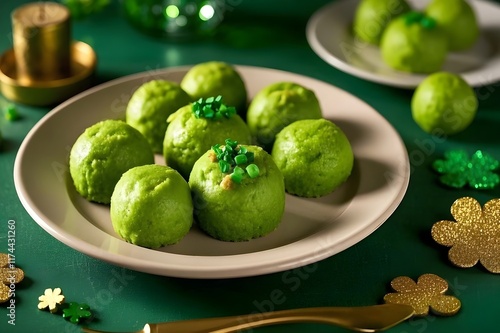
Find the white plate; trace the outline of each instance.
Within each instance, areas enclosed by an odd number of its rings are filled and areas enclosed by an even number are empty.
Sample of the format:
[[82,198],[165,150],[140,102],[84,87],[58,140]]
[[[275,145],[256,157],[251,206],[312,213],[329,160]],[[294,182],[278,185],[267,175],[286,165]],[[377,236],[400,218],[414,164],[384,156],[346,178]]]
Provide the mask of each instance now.
[[[355,11],[359,1],[347,0],[340,0],[327,5],[318,10],[309,20],[306,29],[307,39],[314,52],[326,62],[340,70],[350,74],[370,81],[403,88],[415,88],[427,75],[407,73],[394,70],[385,64],[381,57],[379,47],[367,44],[352,35],[352,23]],[[442,70],[460,74],[471,86],[480,86],[500,80],[500,6],[490,2],[482,1],[469,1],[477,16],[481,31],[481,35],[473,47],[465,52],[449,53],[443,66]],[[413,8],[420,9],[424,8],[429,0],[409,0]]]
[[381,115],[365,103],[344,91],[318,80],[286,72],[264,68],[236,66],[246,83],[250,98],[269,84],[280,81],[293,81],[313,89],[319,98],[325,117],[337,123],[345,132],[352,144],[355,157],[355,166],[350,179],[331,195],[318,199],[302,199],[287,195],[285,215],[278,229],[266,237],[242,243],[216,241],[195,228],[178,244],[155,250],[144,248],[127,243],[119,238],[112,229],[108,207],[88,202],[76,194],[69,176],[67,164],[69,150],[76,139],[87,127],[103,119],[123,117],[126,104],[132,93],[144,82],[160,78],[179,82],[190,67],[181,67],[133,75],[114,80],[86,91],[55,108],[33,127],[23,142],[16,158],[14,170],[14,181],[19,198],[28,212],[37,223],[55,238],[78,251],[114,264],[137,270],[160,275],[195,278],[223,278],[249,276],[281,271],[309,264],[333,255],[364,239],[382,224],[398,206],[404,195],[409,181],[409,163],[406,150],[399,135]]

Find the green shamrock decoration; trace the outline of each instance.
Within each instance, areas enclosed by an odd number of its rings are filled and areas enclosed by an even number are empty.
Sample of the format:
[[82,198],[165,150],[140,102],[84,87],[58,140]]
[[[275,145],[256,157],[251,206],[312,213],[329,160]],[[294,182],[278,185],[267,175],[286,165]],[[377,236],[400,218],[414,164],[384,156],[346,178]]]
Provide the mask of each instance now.
[[435,160],[432,166],[438,173],[442,174],[439,179],[445,185],[455,188],[461,188],[467,185],[476,189],[491,189],[495,187],[500,183],[500,179],[499,175],[493,172],[499,168],[500,162],[490,155],[478,149],[470,158],[465,150],[451,150],[444,153],[445,160]]
[[77,324],[79,323],[81,319],[86,319],[90,318],[92,314],[90,310],[90,307],[86,304],[74,302],[70,302],[67,308],[63,309],[63,315],[62,313],[63,318],[68,319],[73,323]]
[[103,9],[110,4],[110,0],[61,0],[62,3],[67,6],[71,13],[73,18],[77,19],[81,19],[95,13],[99,12]]

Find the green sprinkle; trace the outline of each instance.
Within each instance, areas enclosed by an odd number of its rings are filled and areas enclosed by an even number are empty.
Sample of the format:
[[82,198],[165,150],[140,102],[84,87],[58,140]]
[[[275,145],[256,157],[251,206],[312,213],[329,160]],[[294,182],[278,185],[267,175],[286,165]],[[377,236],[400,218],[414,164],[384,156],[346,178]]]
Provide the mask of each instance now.
[[247,157],[244,155],[236,155],[234,158],[235,163],[238,165],[244,164],[247,163]]
[[216,119],[216,120],[220,119],[224,117],[229,118],[237,113],[234,107],[227,106],[223,103],[223,99],[221,95],[219,95],[215,97],[209,97],[205,99],[201,98],[194,102],[192,106],[192,110],[196,118]]
[[252,152],[247,152],[245,155],[247,158],[248,163],[250,163],[254,161],[254,153]]
[[236,183],[241,183],[242,180],[245,173],[245,171],[240,167],[236,166],[233,171],[233,172],[230,176],[232,181],[233,181]]
[[250,178],[255,178],[259,176],[260,172],[260,171],[257,165],[255,164],[250,164],[246,167],[246,171]]
[[238,154],[243,154],[243,155],[247,154],[248,151],[246,147],[244,146],[240,146],[239,149]]
[[5,110],[5,119],[9,121],[14,121],[19,119],[20,117],[20,116],[15,106],[11,104],[7,106]]
[[231,165],[227,162],[223,160],[221,160],[217,163],[219,163],[219,167],[222,173],[228,173],[230,171],[231,167]]
[[225,142],[226,146],[228,146],[232,148],[236,148],[238,143],[237,141],[234,141],[230,139],[226,139]]

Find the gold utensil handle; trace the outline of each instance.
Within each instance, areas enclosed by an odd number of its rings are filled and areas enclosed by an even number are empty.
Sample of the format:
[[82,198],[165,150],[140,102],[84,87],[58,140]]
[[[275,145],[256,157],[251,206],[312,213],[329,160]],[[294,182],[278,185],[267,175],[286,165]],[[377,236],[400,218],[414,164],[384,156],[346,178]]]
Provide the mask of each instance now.
[[179,321],[175,322],[151,324],[146,325],[144,332],[159,333],[229,333],[262,326],[290,323],[318,323],[329,324],[361,332],[375,332],[387,329],[409,318],[415,313],[411,306],[395,304],[383,304],[374,306],[354,307],[328,307],[306,308],[260,313],[255,313],[247,315]]

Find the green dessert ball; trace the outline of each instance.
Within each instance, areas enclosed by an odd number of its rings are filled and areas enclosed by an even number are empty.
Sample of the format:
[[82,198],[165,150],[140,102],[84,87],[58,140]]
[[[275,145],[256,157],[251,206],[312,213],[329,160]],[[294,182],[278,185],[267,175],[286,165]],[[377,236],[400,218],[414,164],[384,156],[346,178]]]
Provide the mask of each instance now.
[[440,26],[444,29],[448,39],[448,46],[450,51],[460,51],[465,50],[473,46],[477,39],[480,31],[476,16],[469,3],[463,0],[434,0],[425,9],[426,14],[436,20]]
[[[270,155],[259,146],[244,146],[248,153],[253,154],[253,161],[238,165],[241,175],[238,182],[232,180],[232,175],[237,174],[235,166],[223,173],[216,155],[211,149],[202,155],[195,164],[191,173],[189,180],[193,198],[195,218],[200,228],[214,238],[225,241],[245,241],[267,235],[277,228],[281,221],[284,212],[285,202],[285,193],[283,176]],[[257,173],[252,173],[251,168],[258,169]],[[239,151],[239,145],[234,151]],[[227,145],[218,148],[224,149]]]
[[438,135],[444,134],[449,135],[455,134],[462,131],[468,127],[474,119],[477,112],[478,104],[477,96],[471,87],[463,78],[456,74],[445,72],[439,72],[430,75],[419,84],[412,97],[411,103],[412,115],[415,121],[424,131]]
[[316,120],[304,120],[298,121],[286,127],[278,134],[272,150],[272,156],[278,167],[284,175],[286,192],[301,197],[320,197],[332,192],[348,179],[353,167],[353,152],[349,141],[345,134],[337,125],[326,119],[318,119]]
[[218,119],[213,118],[197,117],[193,109],[197,102],[196,102],[180,109],[168,118],[169,124],[164,137],[163,152],[166,164],[179,171],[182,176],[187,180],[195,161],[214,145],[219,142],[223,142],[226,138],[230,137],[242,143],[251,143],[251,137],[249,128],[239,115],[235,114],[228,117],[224,116]]
[[202,98],[206,98],[221,95],[227,104],[235,107],[240,115],[244,116],[247,104],[247,93],[246,86],[239,72],[231,65],[227,63],[218,61],[211,61],[198,64],[192,67],[185,75],[180,84],[183,89],[195,100]]
[[161,153],[163,140],[167,126],[167,119],[169,115],[191,102],[191,98],[177,83],[164,80],[152,80],[141,85],[133,94],[127,106],[126,113],[126,122],[141,132],[149,142],[155,153]]
[[353,25],[353,29],[355,36],[365,42],[376,45],[379,45],[382,34],[391,20],[398,16],[410,11],[411,9],[408,3],[404,0],[362,0],[356,8]]
[[446,35],[433,19],[428,17],[421,13],[415,12],[410,12],[395,19],[391,22],[383,33],[380,46],[382,57],[385,63],[394,69],[407,72],[418,73],[431,73],[440,70],[447,56],[447,39]]
[[154,163],[154,154],[146,138],[138,131],[121,120],[104,120],[89,127],[81,134],[71,148],[69,160],[69,168],[72,179],[77,192],[89,201],[106,204],[110,203],[112,193],[115,186],[122,174],[131,168],[137,166]]
[[298,120],[307,119],[317,119],[322,117],[321,107],[315,93],[311,90],[299,84],[291,82],[278,82],[267,86],[258,92],[251,102],[248,109],[246,119],[252,135],[258,145],[262,146],[266,151],[270,152],[276,136],[284,127]]
[[170,167],[151,164],[135,167],[125,172],[117,183],[111,198],[110,214],[113,227],[116,233],[125,240],[130,243],[150,248],[156,248],[177,243],[189,232],[193,222],[193,207],[190,189],[187,183],[179,173]]

